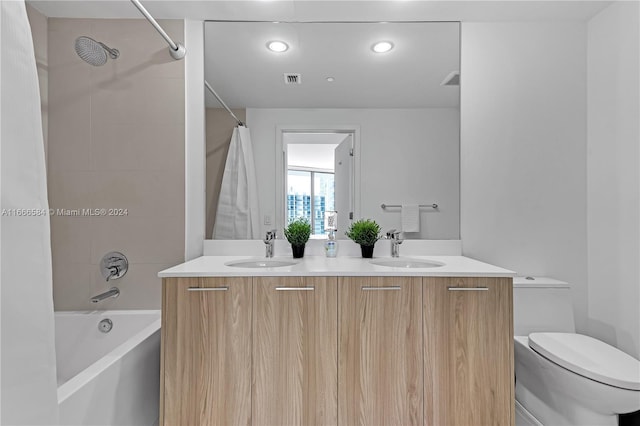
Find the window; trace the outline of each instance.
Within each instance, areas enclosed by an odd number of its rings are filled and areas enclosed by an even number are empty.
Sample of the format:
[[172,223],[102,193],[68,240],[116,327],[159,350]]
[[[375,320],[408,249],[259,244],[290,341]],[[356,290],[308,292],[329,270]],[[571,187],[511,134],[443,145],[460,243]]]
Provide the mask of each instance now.
[[287,221],[300,217],[304,217],[308,219],[312,228],[312,235],[325,235],[324,222],[324,216],[326,211],[335,211],[334,173],[294,169],[290,167],[287,174],[288,189],[287,192]]

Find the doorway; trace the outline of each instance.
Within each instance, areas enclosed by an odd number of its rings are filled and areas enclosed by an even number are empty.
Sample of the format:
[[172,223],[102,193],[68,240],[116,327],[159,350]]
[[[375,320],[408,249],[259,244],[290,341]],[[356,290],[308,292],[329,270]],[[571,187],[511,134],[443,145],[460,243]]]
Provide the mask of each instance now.
[[285,227],[293,219],[303,217],[310,221],[312,232],[311,238],[326,238],[327,233],[325,221],[326,212],[337,211],[338,236],[343,235],[355,214],[355,143],[356,139],[355,130],[300,130],[281,130],[282,150],[282,200],[277,203],[284,206],[279,217]]

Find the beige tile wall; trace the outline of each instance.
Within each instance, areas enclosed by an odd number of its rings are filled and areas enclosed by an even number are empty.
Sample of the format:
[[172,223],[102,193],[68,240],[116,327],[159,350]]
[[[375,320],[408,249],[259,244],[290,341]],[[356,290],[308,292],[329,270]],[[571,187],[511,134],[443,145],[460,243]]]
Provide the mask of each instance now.
[[[231,137],[236,122],[226,110],[222,108],[206,108],[206,219],[206,239],[211,239],[215,221],[215,217],[225,164]],[[246,109],[232,109],[237,118],[245,123],[246,120]]]
[[[126,216],[52,216],[51,221],[55,310],[114,309],[156,309],[160,307],[161,291],[157,271],[184,261],[184,61],[174,61],[169,55],[166,44],[146,20],[50,19],[48,27],[49,91],[49,200],[52,209],[127,209]],[[120,57],[95,68],[79,59],[74,50],[74,40],[84,34],[120,51]],[[105,282],[98,269],[102,255],[114,250],[123,252],[129,258],[129,270],[126,276],[110,283]],[[88,302],[91,296],[109,289],[113,285],[120,287],[121,296],[95,305]],[[168,20],[159,22],[173,39],[183,40],[183,21]]]

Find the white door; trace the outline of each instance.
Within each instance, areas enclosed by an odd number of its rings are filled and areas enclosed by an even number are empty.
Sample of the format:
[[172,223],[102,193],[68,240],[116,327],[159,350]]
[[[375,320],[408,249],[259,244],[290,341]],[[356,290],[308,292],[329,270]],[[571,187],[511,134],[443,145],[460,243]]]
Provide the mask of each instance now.
[[344,234],[350,225],[353,219],[354,166],[353,147],[353,135],[349,134],[335,149],[334,154],[334,166],[335,204],[335,208],[337,212],[337,222],[338,230],[336,233],[337,238],[345,238]]

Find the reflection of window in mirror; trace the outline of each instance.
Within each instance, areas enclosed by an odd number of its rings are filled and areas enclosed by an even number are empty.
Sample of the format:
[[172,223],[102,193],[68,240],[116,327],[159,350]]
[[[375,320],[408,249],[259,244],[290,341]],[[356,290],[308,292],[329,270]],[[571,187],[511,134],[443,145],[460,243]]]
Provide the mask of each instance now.
[[[336,185],[336,180],[346,179],[343,174],[346,168],[351,169],[351,160],[340,158],[341,144],[348,154],[352,146],[353,135],[349,133],[341,133],[325,132],[321,133],[305,132],[283,132],[283,142],[285,154],[285,190],[286,198],[285,223],[299,217],[304,217],[309,220],[312,228],[312,237],[322,238],[327,233],[324,227],[325,212],[338,210],[338,206],[342,203],[342,211],[350,210],[350,200],[347,205],[342,199],[349,200],[351,195]],[[352,176],[345,177],[350,180]]]

